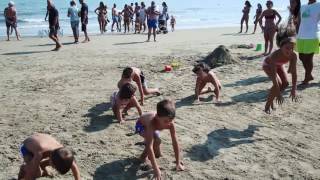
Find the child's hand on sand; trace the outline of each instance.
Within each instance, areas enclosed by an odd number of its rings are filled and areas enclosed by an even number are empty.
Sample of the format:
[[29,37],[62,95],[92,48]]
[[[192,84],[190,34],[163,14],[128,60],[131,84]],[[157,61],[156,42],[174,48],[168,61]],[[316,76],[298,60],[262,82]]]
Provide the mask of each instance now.
[[180,163],[176,165],[176,171],[184,171],[185,169],[185,168],[182,161],[181,163],[180,161]]
[[282,105],[284,101],[284,99],[280,94],[276,99],[276,101],[278,105]]
[[118,123],[123,124],[126,122],[123,120],[122,120]]
[[295,90],[292,90],[290,96],[290,97],[292,100],[292,102],[299,102],[301,98],[299,95],[298,97]]

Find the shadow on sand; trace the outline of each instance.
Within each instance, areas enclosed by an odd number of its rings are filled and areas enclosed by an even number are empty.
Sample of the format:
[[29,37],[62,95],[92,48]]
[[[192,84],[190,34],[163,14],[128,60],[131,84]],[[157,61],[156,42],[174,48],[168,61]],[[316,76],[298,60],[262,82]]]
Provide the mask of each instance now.
[[252,35],[254,34],[248,33],[224,33],[226,34],[222,34],[222,36],[245,36]]
[[249,86],[255,84],[264,82],[269,81],[269,78],[268,77],[258,76],[254,76],[256,77],[251,77],[247,79],[237,81],[237,82],[230,84],[225,84],[224,87],[229,87],[244,86]]
[[240,102],[253,103],[262,102],[266,100],[267,95],[268,91],[266,90],[256,90],[258,91],[254,91],[248,92],[231,97],[232,101],[236,102]]
[[297,89],[300,90],[304,90],[310,88],[316,87],[320,88],[320,82],[316,83],[311,83],[307,85],[303,85],[301,84],[297,86]]
[[26,51],[18,52],[6,53],[1,54],[3,55],[22,55],[35,54],[49,52],[53,52],[49,50],[45,50],[47,51]]
[[176,101],[176,108],[178,108],[186,106],[197,106],[201,105],[216,104],[214,105],[222,107],[226,106],[230,106],[236,104],[236,102],[230,101],[223,102],[217,103],[214,102],[214,95],[210,95],[206,97],[199,97],[200,101],[199,103],[195,103],[195,96],[193,95],[191,95]]
[[[29,45],[29,47],[42,47],[51,46],[55,46],[55,44],[53,43],[46,43],[48,44],[43,44],[33,45]],[[76,43],[72,42],[66,42],[61,44],[64,46],[69,45],[73,45]]]
[[257,132],[261,126],[262,127],[264,126],[249,125],[248,128],[242,131],[236,130],[227,129],[225,128],[216,130],[207,135],[207,141],[203,144],[195,145],[191,148],[187,154],[193,161],[200,161],[202,162],[207,161],[214,158],[215,156],[219,155],[219,150],[221,149],[225,149],[230,148],[244,144],[248,144],[253,143],[256,141],[260,141],[263,139],[253,139],[253,136],[256,130]]
[[114,116],[110,115],[102,115],[104,112],[109,110],[110,108],[111,110],[111,103],[100,103],[102,104],[98,104],[88,110],[88,113],[83,116],[84,117],[89,117],[90,119],[90,125],[84,128],[85,131],[90,132],[100,131],[107,128],[113,123],[116,123],[112,120],[114,120]]
[[97,168],[94,174],[93,179],[94,180],[126,180],[131,179],[133,180],[138,179],[145,178],[150,175],[153,172],[147,171],[140,175],[137,173],[140,168],[141,170],[141,165],[137,159],[131,158],[132,159],[128,158],[127,159],[114,161],[110,163],[105,164]]
[[120,43],[119,43],[112,44],[117,46],[120,45],[126,45],[139,44],[146,43],[144,41],[142,42],[134,42]]

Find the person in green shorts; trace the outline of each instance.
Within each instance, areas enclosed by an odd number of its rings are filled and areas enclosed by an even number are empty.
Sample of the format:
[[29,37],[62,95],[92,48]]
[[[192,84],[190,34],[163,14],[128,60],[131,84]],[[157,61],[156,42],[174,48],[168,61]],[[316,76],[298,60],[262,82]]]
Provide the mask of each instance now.
[[317,33],[318,31],[318,26],[317,26],[320,20],[320,3],[315,0],[309,0],[307,5],[303,5],[301,6],[300,15],[300,25],[297,38],[297,45],[296,49],[299,54],[299,58],[302,62],[305,70],[305,77],[302,83],[302,85],[308,85],[310,81],[314,79],[312,75],[313,65],[313,58],[314,54],[319,54],[319,38]]

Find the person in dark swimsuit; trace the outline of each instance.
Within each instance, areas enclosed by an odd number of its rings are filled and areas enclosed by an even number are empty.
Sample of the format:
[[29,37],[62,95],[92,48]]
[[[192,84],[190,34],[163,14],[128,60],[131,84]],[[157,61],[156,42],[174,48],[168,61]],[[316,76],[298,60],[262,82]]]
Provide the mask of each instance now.
[[49,38],[53,40],[56,44],[56,48],[51,51],[58,51],[62,46],[60,42],[59,41],[58,35],[57,35],[60,28],[59,23],[59,13],[58,11],[53,4],[52,1],[48,0],[47,3],[48,1],[47,9],[48,7],[49,27],[50,31],[49,34]]
[[246,1],[245,4],[245,6],[243,10],[242,9],[243,15],[241,21],[241,25],[240,32],[238,33],[242,33],[243,25],[244,21],[246,24],[246,34],[248,30],[248,24],[249,18],[250,8],[252,7],[249,1]]
[[99,7],[95,9],[95,12],[98,16],[98,20],[101,34],[105,33],[104,32],[104,29],[106,21],[105,17],[106,13],[106,11],[104,3],[101,0]]
[[[280,24],[281,20],[282,19],[280,15],[276,10],[272,9],[273,5],[273,2],[269,0],[266,4],[267,8],[268,9],[264,10],[259,18],[256,22],[258,22],[265,18],[265,25],[263,29],[264,29],[265,48],[265,50],[264,55],[268,55],[272,52],[274,36],[277,30],[278,25]],[[276,18],[278,18],[278,21],[275,25],[275,22],[274,22]],[[269,52],[268,50],[269,48]]]
[[10,33],[11,35],[14,28],[15,32],[17,40],[20,40],[20,35],[17,28],[17,16],[16,9],[14,5],[14,2],[10,1],[8,4],[8,8],[7,6],[4,11],[5,21],[7,29],[7,41],[11,40],[10,39]]
[[259,25],[262,30],[263,33],[263,31],[262,20],[258,21],[257,21],[261,15],[262,13],[262,5],[259,3],[257,6],[256,15],[254,16],[255,22],[254,20],[255,27],[254,25],[254,30],[253,34],[255,34],[257,28],[258,22],[259,24]]
[[85,0],[79,0],[79,1],[81,5],[80,18],[81,16],[82,31],[84,32],[85,36],[85,41],[84,39],[83,43],[86,43],[90,41],[87,31],[88,19],[88,5],[83,1]]

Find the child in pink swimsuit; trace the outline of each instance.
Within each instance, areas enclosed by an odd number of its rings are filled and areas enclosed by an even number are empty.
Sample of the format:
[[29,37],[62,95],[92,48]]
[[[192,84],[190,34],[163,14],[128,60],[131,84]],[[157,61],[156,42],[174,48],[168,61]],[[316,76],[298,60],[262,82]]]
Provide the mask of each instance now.
[[283,65],[289,63],[289,67],[288,72],[292,74],[292,88],[290,97],[292,98],[292,101],[298,101],[296,93],[297,72],[296,68],[297,56],[294,52],[295,38],[294,40],[295,33],[295,29],[289,27],[285,28],[281,28],[277,34],[276,40],[279,47],[279,49],[275,51],[263,61],[263,69],[267,75],[272,81],[273,85],[270,90],[265,107],[265,112],[269,114],[270,113],[270,109],[274,109],[273,101],[275,97],[277,102],[280,106],[283,102],[283,98],[281,94],[289,85],[286,71]]

